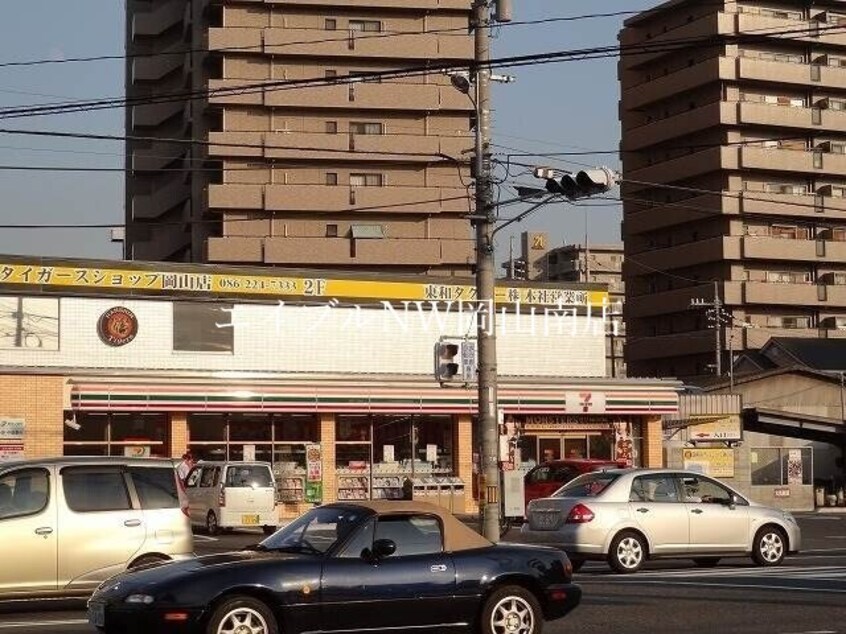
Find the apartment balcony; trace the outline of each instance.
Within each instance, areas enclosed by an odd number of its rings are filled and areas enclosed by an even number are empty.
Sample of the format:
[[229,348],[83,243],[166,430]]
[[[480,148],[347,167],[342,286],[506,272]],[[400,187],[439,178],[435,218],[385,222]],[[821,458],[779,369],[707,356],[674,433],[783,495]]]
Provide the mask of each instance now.
[[[305,87],[294,89],[275,89],[271,87],[256,90],[247,94],[210,94],[208,103],[218,105],[234,104],[273,107],[368,110],[442,111],[446,110],[472,112],[474,108],[467,96],[457,91],[451,86],[397,81],[387,82],[379,83],[360,82],[336,85]],[[210,90],[240,87],[262,83],[242,80],[210,80],[209,85]]]
[[818,298],[818,288],[816,284],[803,283],[751,282],[743,282],[743,304],[781,305],[794,306],[815,306],[821,303]]
[[696,355],[704,353],[714,353],[714,335],[712,331],[693,331],[689,332],[645,337],[634,337],[626,342],[626,359],[629,363],[633,360],[642,361],[664,358],[669,355],[676,356]]
[[730,125],[736,121],[736,105],[728,102],[712,102],[678,114],[642,125],[624,129],[622,149],[628,151],[639,150],[702,131],[725,125]]
[[735,237],[725,237],[721,236],[654,249],[632,255],[632,263],[636,260],[637,264],[631,264],[632,270],[639,272],[648,268],[663,270],[668,270],[727,260],[740,260],[739,240]]
[[284,237],[254,238],[225,238],[208,239],[208,256],[210,262],[229,262],[299,266],[335,266],[339,267],[374,266],[410,266],[431,267],[456,265],[465,266],[473,261],[474,253],[471,241],[449,241],[414,239],[351,240],[347,238],[288,238]]
[[172,118],[184,115],[186,106],[184,102],[175,101],[173,102],[167,102],[135,106],[131,106],[132,118],[132,128],[147,127],[157,127]]
[[[180,150],[175,150],[172,144],[162,144],[156,143],[150,149],[138,150],[131,151],[131,169],[140,172],[152,172],[164,169],[172,164],[179,166],[183,165],[183,161],[187,154],[185,149]],[[178,164],[174,159],[179,160]]]
[[210,140],[209,155],[216,157],[242,157],[276,159],[302,159],[305,153],[309,160],[344,160],[390,162],[429,162],[448,156],[467,161],[465,152],[473,148],[473,140],[469,137],[450,137],[415,135],[358,135],[347,133],[330,134],[322,133],[290,132],[265,133],[260,132],[214,132],[209,135]]
[[132,197],[132,218],[137,219],[155,219],[190,199],[191,193],[190,186],[184,182],[182,176],[173,178],[169,183],[162,185],[158,184],[154,192],[148,195],[137,194]]
[[[637,180],[646,183],[676,182],[725,169],[736,169],[737,159],[737,149],[732,147],[714,147],[634,170],[627,170],[625,177],[630,181],[630,190],[638,185]],[[643,185],[639,187],[649,187],[649,185]]]
[[740,213],[738,201],[734,198],[711,194],[696,196],[671,205],[656,202],[650,207],[648,202],[637,202],[635,193],[630,199],[624,202],[625,215],[624,219],[627,235],[638,235],[684,224],[702,221],[706,213],[721,214],[735,216]]
[[[296,0],[297,6],[311,6],[324,8],[328,5],[338,8],[365,9],[402,9],[417,13],[427,11],[449,10],[470,12],[471,8],[469,0],[333,0],[329,3],[324,0]],[[254,4],[258,5],[275,4],[289,4],[291,0],[240,0],[240,4]]]
[[301,56],[328,58],[373,59],[472,59],[474,52],[474,43],[472,38],[465,34],[410,33],[399,33],[390,38],[374,37],[374,33],[362,33],[343,31],[328,32],[323,30],[278,28],[226,28],[210,28],[208,35],[208,50],[228,50],[245,47],[248,52],[296,57]]
[[735,74],[735,63],[733,58],[721,57],[714,57],[676,71],[630,87],[623,91],[621,97],[621,104],[624,110],[636,110],[655,102],[692,90],[716,81],[731,79]]
[[155,36],[163,33],[175,25],[186,21],[190,5],[182,1],[170,0],[163,2],[156,3],[156,8],[148,12],[134,12],[132,18],[131,32],[133,40],[140,36]]
[[782,328],[767,326],[759,326],[761,327],[744,328],[741,337],[735,337],[735,348],[740,349],[736,342],[742,342],[742,346],[747,349],[760,349],[772,338],[819,338],[819,330],[816,328]]
[[152,56],[132,58],[130,75],[132,83],[157,81],[178,70],[186,68],[187,56],[184,51],[184,45],[181,41],[178,45]]
[[773,237],[762,235],[753,235],[742,237],[742,255],[744,259],[785,260],[789,261],[826,262],[836,263],[846,261],[846,242],[818,240],[792,239]]
[[247,185],[223,184],[208,186],[208,204],[210,209],[247,211],[251,210],[299,212],[333,212],[337,213],[360,210],[364,213],[412,214],[467,213],[469,203],[466,190],[462,188],[417,187],[365,187],[351,188],[346,186],[286,185]]
[[[651,293],[643,295],[627,297],[624,311],[626,320],[630,329],[632,323],[635,319],[677,313],[686,313],[690,311],[691,301],[695,299],[709,299],[713,297],[712,285],[710,286],[693,286],[671,290]],[[630,335],[630,342],[635,340],[638,336]],[[637,273],[644,274],[641,268]]]

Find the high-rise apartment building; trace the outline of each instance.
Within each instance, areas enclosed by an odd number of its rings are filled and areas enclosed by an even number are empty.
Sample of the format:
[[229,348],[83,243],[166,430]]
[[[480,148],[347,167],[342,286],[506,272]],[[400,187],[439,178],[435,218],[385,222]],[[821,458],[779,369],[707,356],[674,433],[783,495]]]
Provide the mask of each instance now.
[[622,244],[567,244],[556,247],[550,246],[548,233],[530,231],[520,234],[521,248],[519,256],[514,255],[502,264],[507,279],[516,279],[604,284],[608,287],[609,304],[605,311],[607,319],[606,332],[606,371],[608,377],[621,378],[626,376],[625,351],[626,328],[621,316],[626,292],[622,277],[623,249]]
[[734,317],[721,330],[719,347],[723,372],[727,372],[728,350],[758,349],[771,337],[843,337],[846,313],[846,2],[675,0],[628,20],[620,35],[622,54],[620,66],[624,214],[627,351],[629,375],[693,376],[713,373],[718,347],[704,310],[691,308],[691,299],[713,300],[716,291]]
[[[474,106],[468,96],[455,89],[443,72],[393,78],[365,77],[349,82],[356,74],[424,67],[434,64],[467,64],[473,57],[470,0],[297,0],[267,2],[262,0],[127,0],[127,97],[136,102],[126,112],[127,147],[126,256],[136,260],[166,260],[453,275],[470,273],[475,253],[467,214],[472,204],[467,192]],[[313,77],[324,83],[319,86],[296,85]]]

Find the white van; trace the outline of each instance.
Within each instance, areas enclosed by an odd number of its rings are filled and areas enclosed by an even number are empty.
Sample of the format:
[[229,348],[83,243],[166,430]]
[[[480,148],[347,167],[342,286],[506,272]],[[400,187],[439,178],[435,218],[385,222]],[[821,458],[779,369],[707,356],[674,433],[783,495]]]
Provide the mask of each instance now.
[[193,537],[187,514],[187,504],[181,497],[174,461],[167,459],[107,457],[66,457],[3,463],[0,467],[0,600],[58,596],[87,596],[104,580],[124,571],[156,563],[193,557]]
[[186,478],[185,489],[188,500],[190,520],[193,525],[204,526],[209,535],[216,535],[223,529],[262,527],[267,535],[276,531],[278,516],[276,510],[276,485],[270,463],[262,462],[233,461],[229,462],[199,461]]

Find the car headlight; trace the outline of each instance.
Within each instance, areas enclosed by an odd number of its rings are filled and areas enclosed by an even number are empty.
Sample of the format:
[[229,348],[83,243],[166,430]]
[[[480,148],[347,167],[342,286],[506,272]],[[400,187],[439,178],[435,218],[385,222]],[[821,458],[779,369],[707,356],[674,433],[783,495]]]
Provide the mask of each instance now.
[[133,594],[128,596],[124,599],[124,603],[133,604],[141,604],[148,605],[154,603],[154,597],[150,595],[142,594]]

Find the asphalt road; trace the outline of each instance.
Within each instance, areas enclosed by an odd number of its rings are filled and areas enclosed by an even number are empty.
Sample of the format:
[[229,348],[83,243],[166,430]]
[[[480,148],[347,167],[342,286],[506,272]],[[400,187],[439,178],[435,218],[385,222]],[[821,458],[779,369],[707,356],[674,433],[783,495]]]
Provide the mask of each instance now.
[[[788,558],[783,566],[773,569],[759,569],[745,559],[724,560],[714,569],[701,570],[686,561],[649,563],[639,574],[628,576],[613,575],[603,564],[589,563],[575,576],[585,593],[582,605],[568,618],[546,625],[546,633],[615,634],[641,633],[658,634],[713,634],[719,632],[738,634],[846,634],[846,515],[811,515],[798,517],[803,531],[803,553]],[[91,634],[94,630],[86,624],[81,603],[49,602],[36,604],[8,604],[0,606],[0,633]],[[198,535],[196,546],[200,554],[237,549],[262,539],[261,533],[235,533],[214,538]]]

